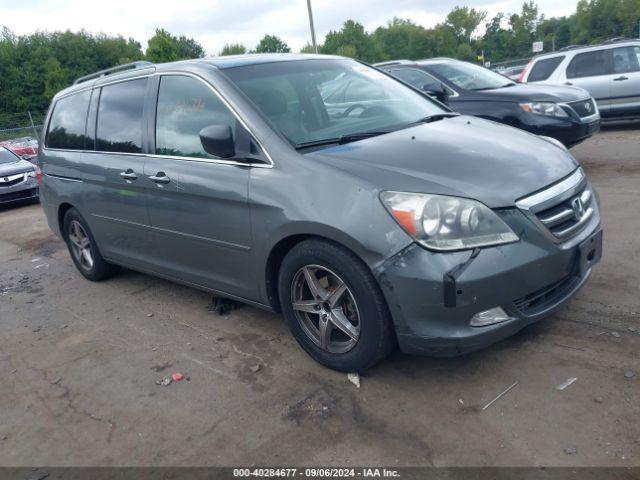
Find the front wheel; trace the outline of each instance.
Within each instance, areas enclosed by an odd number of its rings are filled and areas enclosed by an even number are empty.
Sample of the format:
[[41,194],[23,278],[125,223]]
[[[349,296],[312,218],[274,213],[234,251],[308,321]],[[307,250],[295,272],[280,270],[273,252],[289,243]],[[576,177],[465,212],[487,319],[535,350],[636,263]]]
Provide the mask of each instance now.
[[279,296],[284,315],[295,338],[306,352],[318,362],[335,370],[350,372],[361,372],[371,367],[389,354],[395,345],[395,337],[389,311],[380,289],[367,266],[349,251],[328,241],[307,240],[294,247],[286,256],[281,266],[279,278]]

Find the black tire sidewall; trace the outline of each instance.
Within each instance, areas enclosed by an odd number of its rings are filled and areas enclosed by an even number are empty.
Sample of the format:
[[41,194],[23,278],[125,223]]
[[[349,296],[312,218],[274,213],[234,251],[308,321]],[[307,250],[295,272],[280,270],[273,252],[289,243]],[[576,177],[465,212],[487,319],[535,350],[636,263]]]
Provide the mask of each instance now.
[[[279,278],[279,295],[282,311],[295,338],[309,355],[320,363],[333,369],[346,372],[361,372],[369,368],[389,353],[389,346],[395,339],[389,327],[391,320],[384,298],[368,267],[350,252],[337,245],[328,242],[314,241],[305,241],[294,248],[285,258],[281,266]],[[333,272],[343,280],[351,291],[356,302],[360,319],[360,336],[355,346],[347,353],[331,353],[323,350],[314,343],[303,330],[298,321],[291,305],[291,285],[296,273],[305,265],[317,265],[325,267]]]
[[[92,281],[98,281],[103,280],[111,276],[115,273],[115,267],[105,261],[99,251],[94,237],[86,221],[75,208],[71,208],[65,213],[63,221],[63,236],[68,248],[71,258],[79,272],[86,278]],[[78,221],[82,226],[90,240],[92,253],[94,262],[93,266],[89,271],[81,265],[72,251],[71,242],[69,238],[69,231],[70,225],[73,220]]]

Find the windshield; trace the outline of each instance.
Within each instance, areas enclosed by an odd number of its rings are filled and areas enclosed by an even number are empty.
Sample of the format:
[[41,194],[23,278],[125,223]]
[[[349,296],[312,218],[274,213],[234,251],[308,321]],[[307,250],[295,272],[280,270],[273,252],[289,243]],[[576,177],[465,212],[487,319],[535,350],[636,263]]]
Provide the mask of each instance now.
[[18,157],[9,151],[2,147],[0,147],[0,164],[5,164],[17,162],[19,159]]
[[430,64],[428,68],[461,88],[468,90],[483,90],[494,89],[514,85],[514,82],[510,81],[503,76],[487,69],[470,63],[462,62],[453,62],[449,63]]
[[419,93],[375,69],[347,59],[309,59],[311,60],[277,62],[229,68],[223,71],[253,102],[277,129],[296,146],[368,132],[384,132],[399,128],[446,111]]

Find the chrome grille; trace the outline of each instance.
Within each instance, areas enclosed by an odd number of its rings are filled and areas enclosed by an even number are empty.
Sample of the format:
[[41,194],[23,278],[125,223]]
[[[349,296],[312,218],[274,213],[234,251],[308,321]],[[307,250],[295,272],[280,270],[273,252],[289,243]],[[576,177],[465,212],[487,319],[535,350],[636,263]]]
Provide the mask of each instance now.
[[563,240],[570,237],[584,226],[595,213],[591,205],[593,194],[586,186],[583,191],[556,205],[548,209],[535,213],[542,224],[557,238]]
[[588,98],[590,99],[574,102],[568,104],[581,118],[593,116],[597,111],[595,107],[595,104],[592,98]]
[[20,173],[21,174],[6,176],[0,176],[0,188],[4,187],[8,187],[16,185],[22,182],[26,179],[26,174]]
[[556,242],[566,241],[584,228],[597,213],[597,207],[593,192],[588,184],[583,171],[580,167],[570,176],[546,189],[516,202],[516,204],[527,216]]

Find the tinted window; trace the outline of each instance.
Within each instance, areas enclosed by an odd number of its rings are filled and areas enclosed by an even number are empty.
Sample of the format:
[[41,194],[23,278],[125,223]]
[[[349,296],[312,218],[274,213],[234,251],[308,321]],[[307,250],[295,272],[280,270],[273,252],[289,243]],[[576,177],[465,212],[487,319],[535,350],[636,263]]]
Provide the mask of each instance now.
[[607,57],[609,52],[606,50],[598,50],[594,51],[578,54],[572,60],[567,69],[567,78],[577,78],[601,75],[610,73]]
[[640,70],[640,66],[638,64],[638,54],[640,54],[640,47],[624,47],[620,48],[616,48],[612,50],[613,60],[613,69],[614,73],[620,73],[635,72]]
[[156,154],[190,157],[202,157],[215,158],[205,152],[200,142],[199,133],[204,127],[216,124],[223,124],[231,126],[234,131],[236,120],[234,115],[211,89],[201,81],[190,77],[182,76],[163,76],[161,80],[158,98],[156,124]]
[[530,82],[542,81],[547,80],[565,58],[564,56],[559,56],[550,58],[542,59],[535,62],[529,75],[527,81]]
[[432,86],[436,87],[440,85],[440,82],[430,75],[421,71],[413,69],[396,69],[391,71],[394,76],[415,87],[422,90],[426,84],[430,87],[425,90],[430,90]]
[[468,90],[484,90],[501,88],[515,84],[505,77],[483,67],[466,62],[456,61],[451,62],[430,64],[429,69],[458,87]]
[[19,159],[17,156],[8,150],[2,147],[0,147],[0,164],[4,164],[17,162]]
[[84,91],[64,97],[56,102],[50,122],[46,142],[47,147],[54,148],[80,150],[84,149],[85,135],[85,126],[90,95],[90,91]]
[[100,96],[98,111],[96,139],[96,149],[100,151],[127,152],[138,153],[142,151],[142,122],[144,99],[147,79],[138,79],[114,84],[103,87]]

